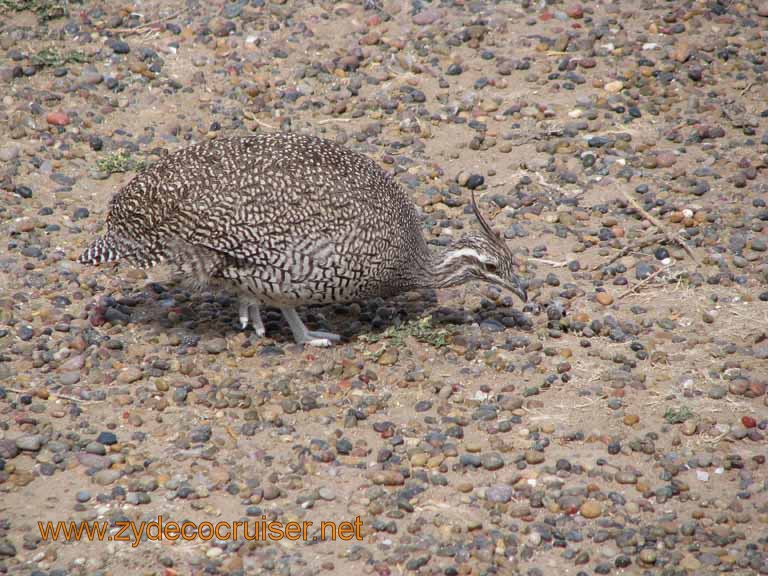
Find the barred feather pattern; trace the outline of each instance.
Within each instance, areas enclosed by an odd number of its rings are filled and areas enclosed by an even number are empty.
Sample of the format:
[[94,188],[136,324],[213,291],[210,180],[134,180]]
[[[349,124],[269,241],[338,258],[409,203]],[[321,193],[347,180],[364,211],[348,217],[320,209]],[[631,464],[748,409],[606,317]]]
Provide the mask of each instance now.
[[391,295],[425,284],[425,271],[432,266],[432,256],[422,236],[415,208],[397,182],[371,159],[324,139],[292,133],[272,133],[254,136],[222,138],[197,144],[166,156],[135,177],[111,199],[106,224],[106,233],[82,253],[80,262],[94,264],[122,259],[144,268],[167,260],[180,275],[200,286],[224,280],[267,304],[283,306],[336,302]]

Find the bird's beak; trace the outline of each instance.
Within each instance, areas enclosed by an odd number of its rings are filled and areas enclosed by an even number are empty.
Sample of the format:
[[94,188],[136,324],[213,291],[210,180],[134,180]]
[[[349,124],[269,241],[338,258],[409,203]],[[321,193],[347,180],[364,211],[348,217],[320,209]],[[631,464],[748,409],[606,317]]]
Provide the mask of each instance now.
[[527,303],[528,299],[527,292],[519,279],[515,278],[514,280],[504,282],[504,287],[516,295],[521,299],[523,303]]

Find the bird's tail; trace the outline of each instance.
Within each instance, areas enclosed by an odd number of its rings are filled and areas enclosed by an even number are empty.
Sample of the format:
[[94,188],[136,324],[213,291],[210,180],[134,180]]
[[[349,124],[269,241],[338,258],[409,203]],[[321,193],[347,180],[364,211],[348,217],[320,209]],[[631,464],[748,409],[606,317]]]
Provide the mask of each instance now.
[[109,233],[96,239],[79,257],[79,262],[83,264],[91,264],[96,265],[119,260],[122,256],[121,252],[112,240]]

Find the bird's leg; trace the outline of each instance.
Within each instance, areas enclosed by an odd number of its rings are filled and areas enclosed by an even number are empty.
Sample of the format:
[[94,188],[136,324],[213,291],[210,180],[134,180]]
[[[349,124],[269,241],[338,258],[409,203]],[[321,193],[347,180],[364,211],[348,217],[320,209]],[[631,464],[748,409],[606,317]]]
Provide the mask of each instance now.
[[281,310],[287,321],[297,344],[308,344],[313,346],[324,347],[330,346],[341,339],[339,335],[327,332],[317,331],[309,331],[302,321],[294,308],[284,307]]
[[247,329],[249,322],[253,325],[254,331],[259,338],[263,337],[265,333],[265,329],[262,320],[259,307],[259,301],[251,296],[243,295],[239,301],[239,317],[242,329]]

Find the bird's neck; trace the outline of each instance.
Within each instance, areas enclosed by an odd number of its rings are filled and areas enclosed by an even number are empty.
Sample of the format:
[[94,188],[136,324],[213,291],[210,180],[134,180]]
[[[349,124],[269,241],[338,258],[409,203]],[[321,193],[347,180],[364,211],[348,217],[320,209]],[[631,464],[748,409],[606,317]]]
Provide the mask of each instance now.
[[468,268],[464,260],[470,248],[460,248],[458,249],[449,249],[438,252],[430,252],[424,259],[419,261],[414,276],[418,288],[433,289],[442,289],[462,284],[469,280]]

